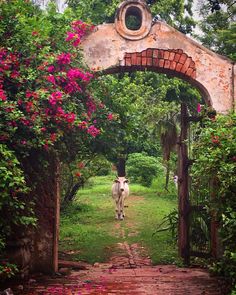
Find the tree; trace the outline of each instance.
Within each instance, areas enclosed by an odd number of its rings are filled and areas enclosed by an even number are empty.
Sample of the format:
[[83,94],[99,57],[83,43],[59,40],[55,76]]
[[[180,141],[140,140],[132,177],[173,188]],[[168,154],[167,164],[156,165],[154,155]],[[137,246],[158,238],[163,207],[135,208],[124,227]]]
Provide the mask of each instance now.
[[218,1],[221,9],[211,12],[212,7],[210,2],[202,2],[199,7],[199,12],[202,19],[199,24],[201,31],[202,29],[203,34],[197,37],[204,45],[217,52],[224,55],[228,56],[235,61],[236,37],[236,33],[235,18],[236,13],[235,6],[235,1],[231,0],[226,1]]

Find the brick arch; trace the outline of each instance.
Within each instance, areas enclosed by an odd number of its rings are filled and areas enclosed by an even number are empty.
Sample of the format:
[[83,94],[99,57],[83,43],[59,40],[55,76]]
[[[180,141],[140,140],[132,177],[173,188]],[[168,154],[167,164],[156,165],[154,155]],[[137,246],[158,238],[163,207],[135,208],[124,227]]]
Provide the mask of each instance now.
[[134,69],[139,69],[139,67],[145,67],[145,69],[156,70],[159,72],[167,73],[182,77],[190,78],[194,80],[196,77],[196,67],[195,63],[191,57],[184,53],[182,49],[169,49],[167,50],[163,49],[157,49],[149,48],[141,52],[125,53],[124,60],[119,64],[127,68],[131,67]]
[[181,49],[161,49],[149,48],[140,52],[130,52],[125,53],[123,60],[120,60],[119,66],[113,68],[109,68],[103,71],[99,71],[97,75],[109,74],[121,72],[141,71],[145,71],[147,70],[151,71],[165,74],[182,79],[188,82],[197,88],[204,98],[207,105],[212,106],[210,99],[210,95],[205,87],[196,81],[196,65],[192,58]]

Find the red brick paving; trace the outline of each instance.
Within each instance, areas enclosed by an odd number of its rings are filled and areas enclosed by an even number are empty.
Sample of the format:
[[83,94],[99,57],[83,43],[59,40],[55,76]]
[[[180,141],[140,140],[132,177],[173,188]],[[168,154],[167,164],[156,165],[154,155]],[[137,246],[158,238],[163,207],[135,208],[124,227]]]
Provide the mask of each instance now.
[[[66,276],[54,278],[44,277],[36,278],[36,282],[26,285],[22,291],[14,291],[18,295],[49,295],[53,294],[58,295],[98,295],[100,294],[109,295],[121,294],[132,295],[219,295],[226,294],[222,288],[222,282],[210,276],[207,270],[199,268],[179,268],[173,265],[166,265],[152,266],[150,258],[147,255],[145,249],[136,244],[129,245],[127,242],[117,244],[115,255],[111,258],[110,263],[97,263],[93,266],[86,264],[80,265],[82,270],[72,272]],[[68,267],[68,262],[63,264]],[[77,263],[73,263],[75,268]]]
[[123,242],[117,244],[113,250],[113,254],[109,263],[97,263],[93,266],[82,263],[73,263],[69,262],[61,264],[64,268],[70,265],[76,270],[71,271],[68,275],[54,278],[38,276],[29,284],[22,285],[14,289],[14,295],[49,295],[53,294],[58,295],[97,295],[101,294],[106,295],[124,294],[129,295],[221,295],[227,294],[224,290],[222,282],[216,278],[211,277],[206,270],[198,268],[179,268],[173,265],[165,265],[153,266],[149,257],[145,249],[138,244],[131,244],[130,246],[126,240],[126,233],[129,236],[137,234],[134,222],[129,223],[129,234],[125,232],[118,221],[114,228],[116,236],[120,237]]
[[22,293],[18,292],[17,294],[32,295],[47,295],[51,294],[66,295],[108,294],[112,295],[116,294],[157,295],[183,295],[187,294],[196,295],[217,295],[224,294],[219,282],[214,278],[211,278],[206,270],[195,268],[177,268],[176,266],[168,265],[150,267],[143,267],[131,269],[116,269],[102,263],[99,267],[91,267],[87,270],[78,271],[74,271],[69,275],[63,278],[49,279],[39,280],[36,284],[26,288]]

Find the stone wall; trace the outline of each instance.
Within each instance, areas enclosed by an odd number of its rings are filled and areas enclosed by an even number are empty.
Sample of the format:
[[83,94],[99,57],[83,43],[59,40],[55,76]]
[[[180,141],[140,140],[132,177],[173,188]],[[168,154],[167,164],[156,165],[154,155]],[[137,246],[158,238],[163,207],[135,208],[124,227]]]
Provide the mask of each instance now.
[[30,156],[23,160],[25,173],[27,178],[27,183],[32,189],[30,193],[26,197],[26,202],[34,201],[35,205],[35,212],[37,220],[37,226],[28,228],[16,228],[14,234],[8,243],[8,256],[11,261],[18,264],[21,271],[21,276],[24,277],[30,272],[36,272],[51,273],[57,270],[58,240],[59,218],[59,170],[57,158],[54,154],[46,152],[39,152],[33,151]]

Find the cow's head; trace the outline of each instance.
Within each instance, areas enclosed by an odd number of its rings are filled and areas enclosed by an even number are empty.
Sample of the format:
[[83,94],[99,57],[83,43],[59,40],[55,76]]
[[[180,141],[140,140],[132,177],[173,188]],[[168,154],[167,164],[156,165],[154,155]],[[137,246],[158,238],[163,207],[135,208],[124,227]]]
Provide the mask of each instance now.
[[123,192],[125,188],[125,186],[128,182],[128,179],[124,177],[117,177],[114,182],[118,184],[119,188],[120,191]]

